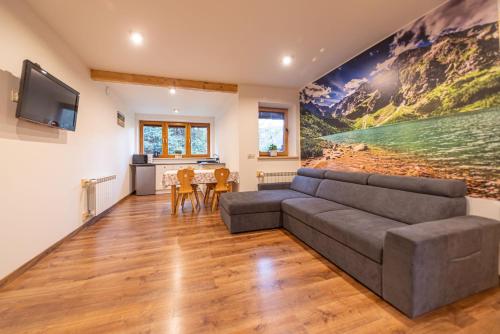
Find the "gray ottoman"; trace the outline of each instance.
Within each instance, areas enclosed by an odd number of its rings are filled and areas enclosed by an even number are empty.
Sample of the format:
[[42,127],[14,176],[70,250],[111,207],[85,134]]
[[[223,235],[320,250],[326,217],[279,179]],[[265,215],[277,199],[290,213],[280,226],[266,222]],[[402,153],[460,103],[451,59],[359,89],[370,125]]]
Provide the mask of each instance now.
[[286,199],[312,197],[304,193],[288,189],[282,189],[278,190],[269,190],[246,192],[238,192],[222,194],[220,200],[220,211],[222,219],[231,233],[245,232],[257,230],[277,228],[282,226],[281,202]]

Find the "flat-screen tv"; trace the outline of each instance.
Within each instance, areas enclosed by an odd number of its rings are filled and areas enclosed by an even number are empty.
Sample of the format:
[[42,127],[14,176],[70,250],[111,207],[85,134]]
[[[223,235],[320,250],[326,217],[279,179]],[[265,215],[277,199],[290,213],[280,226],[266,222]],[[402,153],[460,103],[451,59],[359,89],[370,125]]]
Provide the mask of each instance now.
[[66,130],[75,131],[76,125],[79,96],[79,92],[73,89],[41,68],[42,67],[26,59],[23,63],[23,70],[20,84],[18,106],[17,105],[16,117],[37,123]]

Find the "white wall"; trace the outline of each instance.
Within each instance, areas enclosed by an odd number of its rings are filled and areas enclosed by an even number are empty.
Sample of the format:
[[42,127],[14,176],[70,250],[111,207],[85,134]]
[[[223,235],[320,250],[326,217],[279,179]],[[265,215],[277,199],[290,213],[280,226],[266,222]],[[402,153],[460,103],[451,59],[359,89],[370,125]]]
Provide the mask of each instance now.
[[239,90],[238,123],[239,145],[239,155],[240,191],[257,190],[257,184],[256,171],[272,172],[273,171],[296,171],[300,164],[300,160],[258,160],[259,151],[258,148],[258,112],[259,104],[276,107],[288,108],[288,125],[289,133],[288,137],[289,151],[289,156],[299,156],[299,106],[298,89],[290,88],[282,88],[262,86],[240,85]]
[[467,214],[480,216],[493,219],[500,220],[500,201],[496,200],[487,199],[479,198],[466,197],[467,201]]
[[[479,198],[466,197],[467,201],[467,215],[474,215],[493,219],[500,220],[500,201],[496,200],[491,200]],[[499,258],[498,271],[500,276],[500,244],[499,247]]]
[[[90,80],[88,70],[79,59],[51,29],[38,19],[24,2],[12,0],[0,1],[0,40],[2,44],[0,55],[0,148],[1,155],[0,174],[0,213],[0,278],[4,277],[35,256],[74,230],[82,224],[82,192],[80,186],[80,179],[116,174],[119,189],[116,201],[128,194],[130,190],[129,160],[134,148],[134,118],[118,101],[106,96],[102,88]],[[25,122],[15,118],[15,104],[10,101],[10,89],[18,87],[23,59],[29,59],[40,64],[45,69],[80,92],[80,103],[76,129],[74,133]],[[126,113],[126,128],[119,127],[116,123],[116,110]]]
[[220,161],[225,163],[227,168],[238,171],[239,169],[239,149],[238,116],[238,102],[239,96],[235,94],[234,98],[229,101],[228,105],[225,106],[223,111],[216,116],[215,121],[215,142],[216,148],[215,153],[219,155]]

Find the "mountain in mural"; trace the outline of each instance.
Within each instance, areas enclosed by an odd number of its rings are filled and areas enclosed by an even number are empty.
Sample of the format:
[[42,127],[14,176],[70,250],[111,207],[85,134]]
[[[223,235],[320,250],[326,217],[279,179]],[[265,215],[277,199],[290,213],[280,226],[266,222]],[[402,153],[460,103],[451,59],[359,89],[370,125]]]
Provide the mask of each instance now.
[[[455,112],[468,111],[500,104],[500,63],[498,47],[497,23],[491,23],[440,36],[434,43],[400,53],[383,71],[374,75],[373,80],[360,79],[356,87],[339,101],[329,106],[318,104],[313,100],[309,101],[309,106],[302,111],[325,120],[335,128],[329,131],[364,128],[406,120],[439,116]],[[336,119],[337,126],[327,120]],[[323,131],[317,135],[327,135]],[[301,96],[303,102],[307,97]]]
[[380,173],[462,179],[467,181],[470,196],[500,199],[500,170],[499,166],[500,128],[500,63],[497,0],[450,0],[303,88],[300,93],[300,117],[301,157],[303,166]]

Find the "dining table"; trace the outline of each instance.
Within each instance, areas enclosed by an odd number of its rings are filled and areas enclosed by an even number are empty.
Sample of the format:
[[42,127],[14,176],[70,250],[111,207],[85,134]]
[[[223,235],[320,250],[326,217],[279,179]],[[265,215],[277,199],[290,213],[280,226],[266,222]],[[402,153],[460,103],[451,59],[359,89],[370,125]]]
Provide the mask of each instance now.
[[[164,172],[162,181],[164,188],[170,187],[171,212],[173,216],[177,213],[176,210],[177,209],[175,204],[177,195],[177,187],[180,183],[177,177],[177,170],[171,170]],[[214,172],[216,170],[202,169],[198,170],[194,169],[194,177],[192,181],[192,185],[202,185],[206,184],[217,183]],[[233,183],[239,183],[239,173],[234,171],[230,171],[228,178],[228,183],[230,187],[230,192],[233,188]]]

